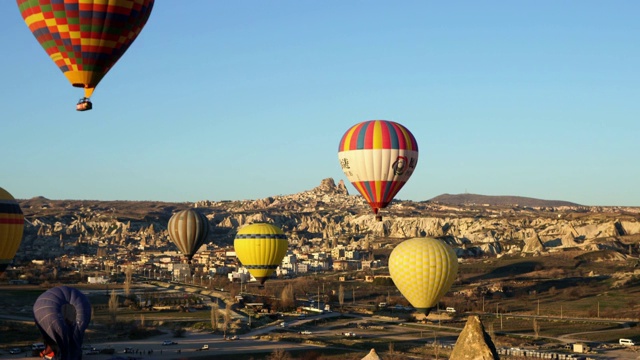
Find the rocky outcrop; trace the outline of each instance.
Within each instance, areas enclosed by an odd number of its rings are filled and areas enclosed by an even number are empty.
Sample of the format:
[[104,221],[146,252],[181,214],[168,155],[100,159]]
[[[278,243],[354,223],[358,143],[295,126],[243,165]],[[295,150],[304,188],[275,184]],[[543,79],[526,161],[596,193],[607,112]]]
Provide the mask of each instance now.
[[373,348],[372,348],[368,354],[364,357],[363,356],[362,360],[382,360],[382,359]]
[[640,234],[640,210],[633,208],[608,208],[566,207],[535,209],[516,207],[468,206],[443,205],[430,202],[395,201],[383,212],[383,221],[376,221],[368,205],[360,195],[349,195],[344,182],[326,178],[314,189],[295,194],[273,196],[256,200],[230,201],[201,201],[196,203],[116,202],[53,200],[38,198],[19,201],[27,218],[24,243],[33,245],[33,251],[39,251],[33,242],[55,243],[52,254],[83,242],[103,246],[114,245],[132,247],[139,245],[161,247],[169,245],[166,225],[173,212],[185,208],[196,207],[207,216],[212,227],[208,241],[223,245],[232,243],[236,230],[252,222],[270,222],[282,227],[286,233],[296,233],[296,241],[304,242],[316,239],[330,244],[333,239],[353,239],[354,242],[366,237],[373,247],[378,239],[402,239],[428,236],[442,239],[455,248],[459,257],[482,256],[498,256],[504,254],[533,254],[565,248],[577,248],[587,251],[608,249],[629,252],[638,252],[638,245],[632,242],[632,250],[620,242],[621,237]]
[[488,360],[499,359],[495,346],[492,341],[490,336],[486,333],[483,325],[478,316],[469,316],[466,324],[459,336],[449,359],[462,360]]
[[539,253],[545,251],[546,249],[539,236],[536,232],[532,232],[534,233],[528,238],[525,241],[524,247],[522,249],[522,253],[527,254],[535,253]]
[[327,178],[322,180],[320,185],[312,190],[312,192],[323,193],[336,194],[349,195],[348,191],[342,179],[339,182],[337,186],[333,178]]
[[560,240],[561,240],[561,246],[564,247],[574,247],[578,246],[578,244],[575,237],[572,232],[568,231],[570,232],[565,233]]

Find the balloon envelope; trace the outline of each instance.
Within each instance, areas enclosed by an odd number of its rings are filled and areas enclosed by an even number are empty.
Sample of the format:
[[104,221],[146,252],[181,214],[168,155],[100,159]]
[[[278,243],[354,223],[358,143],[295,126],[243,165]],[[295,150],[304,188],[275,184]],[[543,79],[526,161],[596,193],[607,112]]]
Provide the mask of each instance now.
[[171,239],[178,248],[187,258],[190,261],[197,251],[203,244],[207,237],[209,232],[209,224],[208,220],[203,214],[191,209],[176,212],[170,219],[168,225],[168,231]]
[[238,231],[234,241],[234,247],[236,254],[242,265],[248,269],[251,275],[262,284],[270,277],[279,265],[286,254],[288,247],[288,241],[286,236],[280,228],[274,225],[263,223],[256,223],[244,227]]
[[352,126],[343,136],[339,144],[338,157],[342,168],[348,179],[367,201],[376,215],[380,209],[387,206],[412,175],[418,160],[418,144],[411,132],[402,125],[392,121],[382,120],[370,120]]
[[20,13],[32,33],[43,48],[73,86],[85,88],[85,97],[90,98],[95,87],[126,51],[142,30],[153,8],[154,0],[16,0]]
[[402,242],[395,247],[389,256],[389,269],[391,277],[396,286],[405,298],[419,311],[426,312],[437,304],[440,299],[451,287],[457,275],[458,267],[457,257],[453,249],[441,241],[431,238],[413,238]]
[[58,286],[50,289],[38,297],[33,307],[35,321],[44,338],[47,345],[57,345],[59,352],[55,358],[62,360],[78,360],[82,358],[82,346],[84,333],[90,322],[92,309],[89,301],[85,295],[75,288],[64,286]]
[[24,216],[16,200],[4,189],[0,187],[0,273],[2,273],[13,259],[19,247],[22,240],[24,228]]

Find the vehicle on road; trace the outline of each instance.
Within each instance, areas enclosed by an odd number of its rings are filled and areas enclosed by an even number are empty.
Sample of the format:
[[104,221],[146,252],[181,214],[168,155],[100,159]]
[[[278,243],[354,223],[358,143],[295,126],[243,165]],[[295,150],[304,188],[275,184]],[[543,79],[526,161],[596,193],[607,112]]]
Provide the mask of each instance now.
[[286,323],[284,322],[282,322],[278,325],[283,328],[286,327]]
[[133,353],[135,352],[133,348],[129,347],[126,347],[123,352],[126,353]]
[[237,335],[233,335],[233,336],[227,338],[226,340],[239,340],[239,337]]
[[304,314],[302,314],[298,316],[298,319],[306,319],[307,316]]
[[89,350],[85,352],[85,355],[95,355],[100,354],[100,351],[99,350],[95,348],[93,348],[89,349]]
[[175,345],[178,343],[170,340],[164,340],[162,343],[163,346]]
[[23,349],[15,347],[17,348],[11,348],[9,351],[10,354],[15,354],[22,353],[22,350]]
[[356,334],[353,332],[343,332],[342,335],[346,337],[356,337]]
[[630,339],[626,339],[622,338],[620,339],[619,340],[619,344],[622,345],[630,346],[634,346],[636,344]]
[[203,345],[202,346],[200,349],[201,350],[209,350],[209,345],[207,344]]
[[565,359],[570,360],[585,360],[586,358],[585,356],[573,354],[572,354],[565,356]]
[[312,333],[311,331],[307,330],[302,330],[304,331],[300,331],[299,334],[306,335],[311,335]]

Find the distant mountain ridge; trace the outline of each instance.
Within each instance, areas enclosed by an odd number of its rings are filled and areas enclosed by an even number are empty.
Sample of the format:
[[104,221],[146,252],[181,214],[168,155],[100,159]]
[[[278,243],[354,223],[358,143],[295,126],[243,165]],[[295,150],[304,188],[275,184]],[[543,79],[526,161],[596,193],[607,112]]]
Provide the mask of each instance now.
[[517,196],[499,196],[472,194],[442,194],[431,199],[428,201],[449,205],[481,205],[486,204],[494,206],[506,206],[513,205],[533,207],[547,207],[570,206],[583,206],[583,205],[561,200],[545,200],[541,199]]

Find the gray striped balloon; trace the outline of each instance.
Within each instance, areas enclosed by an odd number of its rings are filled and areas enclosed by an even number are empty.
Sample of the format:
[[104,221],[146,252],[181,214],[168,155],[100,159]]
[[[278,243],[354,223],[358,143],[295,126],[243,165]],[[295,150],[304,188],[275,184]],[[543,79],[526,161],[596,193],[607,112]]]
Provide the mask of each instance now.
[[168,225],[168,231],[171,239],[182,253],[186,256],[190,263],[191,260],[199,248],[202,246],[208,235],[209,229],[209,223],[207,218],[203,214],[191,209],[176,212],[170,219]]

